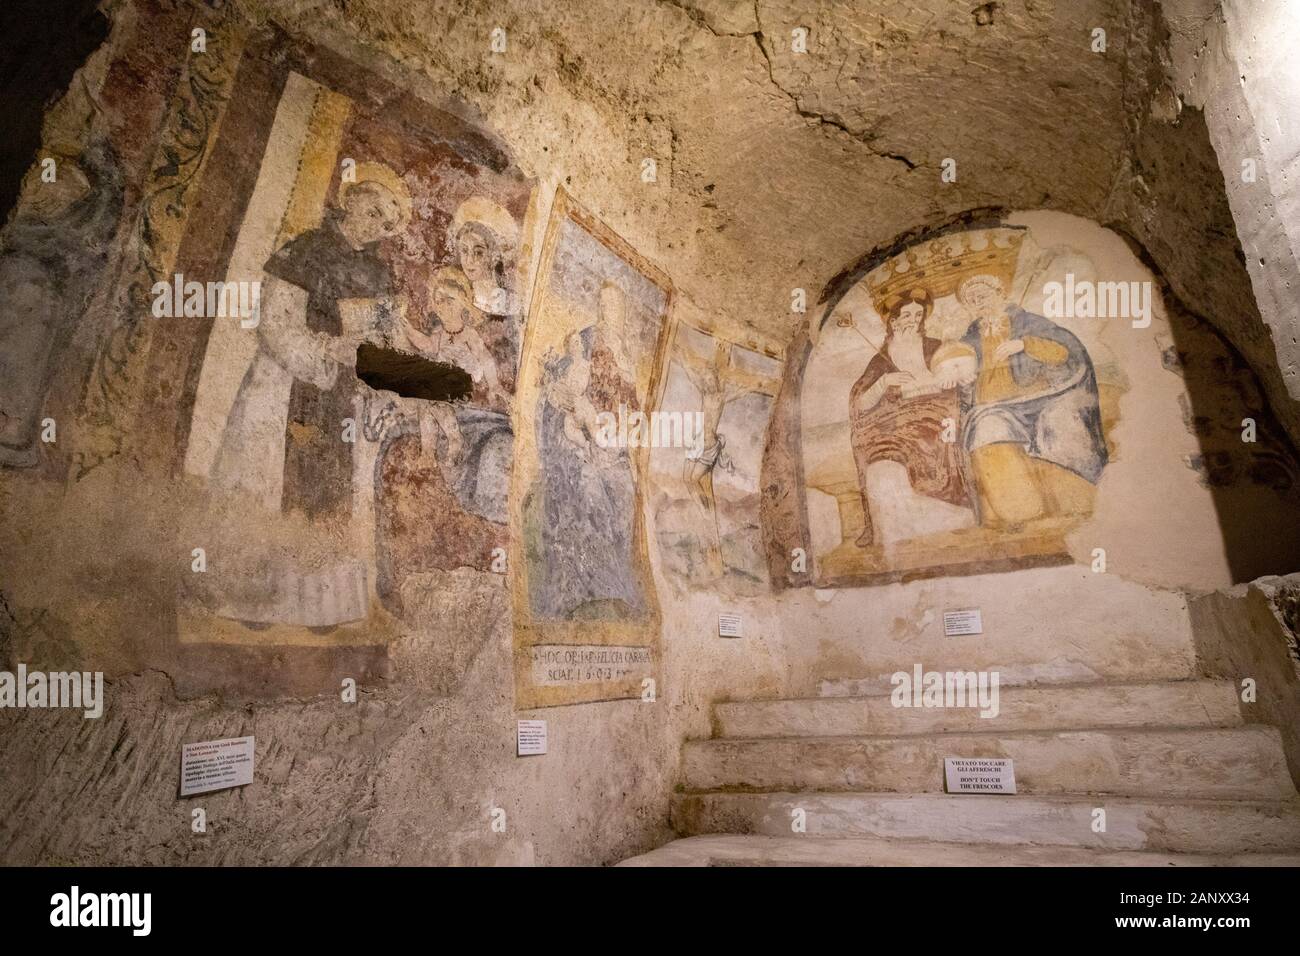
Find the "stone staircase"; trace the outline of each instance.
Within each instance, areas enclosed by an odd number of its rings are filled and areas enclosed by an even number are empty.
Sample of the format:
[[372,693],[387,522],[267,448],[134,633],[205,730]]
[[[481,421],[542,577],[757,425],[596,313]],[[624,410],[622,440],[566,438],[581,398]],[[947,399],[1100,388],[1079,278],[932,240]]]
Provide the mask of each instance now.
[[[864,695],[721,703],[714,708],[714,738],[686,742],[683,753],[684,787],[673,798],[673,826],[682,838],[623,865],[1249,865],[1300,865],[1300,804],[1276,728],[1244,722],[1230,681],[1188,680],[1177,682],[1001,687],[999,716],[981,719],[976,708],[896,708],[886,689]],[[945,794],[943,757],[1012,757],[1018,793],[1014,795]],[[1097,808],[1105,809],[1105,832],[1093,830]],[[807,830],[793,833],[792,823],[801,809]]]

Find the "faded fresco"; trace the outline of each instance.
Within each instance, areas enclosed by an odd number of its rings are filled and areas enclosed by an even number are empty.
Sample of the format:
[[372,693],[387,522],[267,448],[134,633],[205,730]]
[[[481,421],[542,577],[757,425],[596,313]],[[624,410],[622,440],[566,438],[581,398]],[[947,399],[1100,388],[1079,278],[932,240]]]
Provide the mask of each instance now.
[[[218,275],[194,277],[258,284],[256,313],[216,318],[194,357],[178,467],[211,494],[215,507],[236,509],[245,521],[219,523],[204,539],[221,574],[193,574],[184,581],[179,632],[183,644],[363,648],[372,664],[405,628],[431,632],[453,572],[470,568],[486,576],[504,573],[513,436],[511,418],[522,336],[520,236],[532,189],[515,170],[455,143],[442,114],[405,96],[375,106],[334,87],[357,79],[323,57],[290,63],[275,97],[247,96],[272,108],[262,129],[264,161],[236,184],[227,202],[245,204]],[[460,669],[472,655],[457,646],[443,655]],[[251,88],[266,83],[260,68],[239,73]]]
[[688,587],[721,586],[737,591],[759,593],[766,589],[767,571],[763,558],[759,510],[759,484],[764,436],[783,367],[780,359],[679,322],[666,367],[661,411],[681,415],[685,442],[653,448],[651,455],[654,527],[662,567],[671,582]]
[[54,183],[41,183],[39,166],[34,167],[24,184],[26,200],[20,203],[2,238],[0,265],[0,300],[6,304],[0,319],[0,467],[32,468],[41,461],[39,436],[58,356],[71,344],[104,270],[104,256],[87,255],[85,251],[104,249],[117,225],[123,202],[122,173],[110,142],[99,138],[75,155],[61,158],[62,174]]
[[[1088,322],[1046,318],[1029,299],[1063,263],[1035,248],[1026,229],[1005,227],[954,232],[916,244],[871,269],[834,307],[811,354],[803,383],[802,446],[816,569],[820,580],[885,581],[915,574],[1025,566],[1069,560],[1064,537],[1091,513],[1097,485],[1113,452],[1107,441],[1125,379]],[[830,374],[850,384],[845,390],[825,387]]]
[[632,442],[612,440],[601,421],[649,414],[657,405],[660,354],[669,331],[670,288],[667,279],[560,191],[548,227],[529,328],[527,375],[519,399],[532,421],[518,436],[516,487],[520,501],[523,567],[516,568],[517,705],[522,707],[637,696],[643,692],[642,681],[653,673],[659,611],[649,572],[642,508],[648,449]]

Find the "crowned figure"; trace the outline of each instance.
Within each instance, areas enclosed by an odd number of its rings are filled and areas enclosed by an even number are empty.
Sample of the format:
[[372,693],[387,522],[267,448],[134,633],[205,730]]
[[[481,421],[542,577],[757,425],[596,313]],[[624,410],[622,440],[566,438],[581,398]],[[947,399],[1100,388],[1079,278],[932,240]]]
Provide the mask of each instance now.
[[[866,276],[866,285],[886,335],[850,394],[850,433],[863,504],[864,528],[856,542],[863,549],[883,544],[874,515],[885,503],[873,500],[867,471],[883,461],[904,465],[911,491],[930,501],[939,530],[970,526],[972,519],[984,528],[1016,531],[1032,520],[1088,513],[1106,457],[1095,374],[1088,353],[1075,335],[1050,320],[1007,302],[1026,231],[1013,227],[956,231],[920,244],[884,261]],[[938,299],[955,299],[965,313],[964,333],[951,329],[948,339],[927,327]]]

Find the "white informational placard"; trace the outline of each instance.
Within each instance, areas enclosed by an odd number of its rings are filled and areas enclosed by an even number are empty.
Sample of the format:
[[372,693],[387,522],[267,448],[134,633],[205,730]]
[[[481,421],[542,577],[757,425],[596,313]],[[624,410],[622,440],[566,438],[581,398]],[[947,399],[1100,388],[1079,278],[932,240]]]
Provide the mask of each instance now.
[[966,758],[946,757],[945,762],[945,788],[948,793],[992,793],[1015,794],[1016,790],[1013,762],[1010,758]]
[[982,615],[980,609],[961,609],[943,612],[944,636],[958,636],[982,634]]
[[546,720],[518,720],[517,725],[517,756],[534,755],[545,755],[547,751],[548,736]]
[[184,744],[182,750],[180,796],[186,796],[250,784],[253,780],[255,737],[244,737]]
[[738,638],[742,637],[742,620],[740,615],[732,613],[721,613],[718,620],[719,636],[731,638]]

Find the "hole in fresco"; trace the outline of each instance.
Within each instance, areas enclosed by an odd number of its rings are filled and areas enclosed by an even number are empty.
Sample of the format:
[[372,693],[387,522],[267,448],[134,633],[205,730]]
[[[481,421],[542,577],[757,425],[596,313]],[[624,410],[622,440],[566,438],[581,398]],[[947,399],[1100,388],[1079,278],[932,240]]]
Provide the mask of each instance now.
[[468,398],[473,387],[470,374],[455,364],[429,360],[413,354],[363,342],[357,349],[356,373],[358,378],[373,389],[392,391],[404,397],[441,401],[452,401]]

